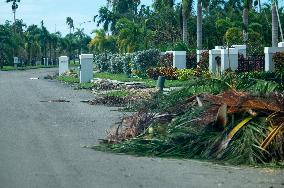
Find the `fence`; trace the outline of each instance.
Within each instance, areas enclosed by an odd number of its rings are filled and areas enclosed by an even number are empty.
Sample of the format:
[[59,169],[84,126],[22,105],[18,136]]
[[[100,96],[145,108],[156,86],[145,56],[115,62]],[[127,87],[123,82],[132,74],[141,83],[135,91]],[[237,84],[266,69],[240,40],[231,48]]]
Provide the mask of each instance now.
[[260,72],[265,70],[265,57],[263,56],[249,56],[245,58],[243,56],[239,56],[238,63],[238,72],[249,72],[258,71]]

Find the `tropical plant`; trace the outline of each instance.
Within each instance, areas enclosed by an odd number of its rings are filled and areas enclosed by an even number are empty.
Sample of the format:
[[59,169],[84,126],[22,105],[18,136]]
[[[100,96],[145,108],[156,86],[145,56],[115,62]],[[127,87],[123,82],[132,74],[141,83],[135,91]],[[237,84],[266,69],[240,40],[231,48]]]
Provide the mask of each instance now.
[[69,31],[70,35],[72,32],[72,28],[74,32],[74,22],[72,18],[71,17],[67,17],[66,19],[66,23],[69,27],[70,33]]

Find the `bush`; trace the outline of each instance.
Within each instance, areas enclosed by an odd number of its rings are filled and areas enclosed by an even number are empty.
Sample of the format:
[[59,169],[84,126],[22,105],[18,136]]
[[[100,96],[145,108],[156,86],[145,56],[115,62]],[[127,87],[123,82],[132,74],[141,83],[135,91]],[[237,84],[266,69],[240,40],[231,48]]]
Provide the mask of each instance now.
[[94,58],[94,62],[95,68],[99,70],[101,72],[106,72],[108,71],[110,67],[110,63],[109,58],[110,60],[110,54],[97,54],[99,55],[95,55]]
[[129,75],[131,74],[131,62],[134,56],[134,54],[132,53],[128,53],[126,54],[122,57],[123,65],[123,70],[124,74]]
[[278,73],[282,73],[283,75],[284,71],[284,52],[279,52],[275,54],[274,53],[273,60],[273,61],[275,65],[275,71]]
[[187,45],[183,42],[178,42],[176,43],[175,43],[173,48],[170,50],[175,51],[188,51],[188,49]]
[[166,53],[165,55],[161,56],[158,64],[159,67],[172,67],[173,65],[173,54],[171,53]]
[[188,80],[195,76],[196,72],[194,69],[179,69],[181,70],[177,70],[177,76],[179,80]]
[[109,72],[112,73],[116,73],[114,74],[121,73],[123,72],[124,59],[123,56],[122,56],[118,54],[113,54],[112,56],[111,54],[110,61],[109,59],[110,63]]
[[201,54],[201,58],[199,62],[197,63],[196,74],[197,76],[201,76],[203,71],[204,72],[205,72],[209,70],[209,53],[210,52],[206,51]]
[[147,70],[147,74],[149,78],[156,79],[154,80],[158,79],[159,76],[163,76],[168,80],[176,80],[177,78],[177,68],[169,67],[158,67],[156,68],[151,68]]
[[160,59],[160,51],[156,49],[150,49],[150,50],[135,52],[137,53],[119,54],[103,54],[95,55],[94,60],[95,67],[101,72],[118,73],[124,73],[128,75],[133,74],[140,77],[141,76],[146,76],[146,72],[149,68],[156,67]]
[[131,70],[132,68],[133,73],[137,72],[140,74],[146,74],[146,73],[149,68],[157,66],[158,63],[160,58],[160,51],[156,49],[149,49],[151,50],[140,51],[135,53],[135,58],[134,56],[131,66],[132,64]]
[[186,58],[186,65],[187,69],[189,69],[196,68],[197,64],[197,54],[195,53],[189,53],[191,54],[187,53]]

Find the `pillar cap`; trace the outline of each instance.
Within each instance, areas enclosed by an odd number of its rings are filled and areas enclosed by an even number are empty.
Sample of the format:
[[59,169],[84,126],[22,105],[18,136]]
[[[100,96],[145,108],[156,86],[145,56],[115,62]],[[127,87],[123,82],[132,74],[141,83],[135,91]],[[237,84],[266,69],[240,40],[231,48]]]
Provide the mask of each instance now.
[[95,56],[92,54],[81,54],[80,57],[80,59],[91,59]]
[[284,52],[284,47],[265,47],[264,49],[264,53],[273,53],[280,52]]
[[234,48],[229,48],[229,50],[227,49],[221,49],[221,54],[228,54],[228,53],[233,55],[237,55],[238,53],[238,49]]
[[66,56],[60,56],[59,59],[59,61],[68,61],[68,57]]

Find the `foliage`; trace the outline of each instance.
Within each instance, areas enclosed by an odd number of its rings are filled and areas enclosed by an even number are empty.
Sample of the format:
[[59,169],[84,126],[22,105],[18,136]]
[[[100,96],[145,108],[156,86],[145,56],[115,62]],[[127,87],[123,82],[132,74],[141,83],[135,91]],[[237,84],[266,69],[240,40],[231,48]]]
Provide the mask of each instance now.
[[105,32],[105,31],[101,29],[102,30],[96,30],[94,31],[95,35],[95,37],[90,41],[89,46],[92,50],[96,50],[95,51],[100,53],[109,52],[113,53],[116,52],[116,41],[114,37],[112,36],[108,36]]
[[283,74],[284,72],[284,53],[282,52],[277,52],[275,55],[274,53],[273,60],[275,67],[276,72]]
[[193,78],[196,74],[196,71],[193,69],[180,69],[178,70],[177,71],[177,76],[179,80],[189,80]]
[[[192,84],[182,90],[173,92],[166,96],[157,95],[154,99],[158,101],[154,104],[144,104],[142,110],[132,116],[124,118],[121,125],[117,131],[119,135],[108,133],[113,136],[100,145],[94,148],[101,150],[109,150],[114,152],[166,157],[175,157],[192,158],[221,161],[233,164],[243,164],[254,165],[271,163],[276,161],[280,162],[283,161],[283,119],[283,95],[271,94],[266,93],[268,96],[257,96],[244,92],[239,92],[232,90],[218,94],[220,90],[214,95],[204,93],[204,90],[199,90],[194,95],[193,91],[202,85],[209,92],[212,87],[212,83],[202,82],[195,80]],[[223,121],[218,121],[220,110],[225,105],[226,109],[225,113],[221,115]],[[225,90],[226,86],[225,82],[215,80],[219,89],[222,84]],[[124,135],[131,132],[136,134],[130,134]],[[136,129],[143,126],[143,129]],[[155,109],[155,113],[150,112]],[[249,107],[250,111],[245,110]],[[140,121],[132,121],[138,119]]]
[[189,69],[196,68],[197,64],[197,54],[195,53],[187,53],[186,58],[186,65],[187,69]]
[[242,44],[243,40],[242,38],[243,36],[241,29],[240,29],[236,27],[232,27],[234,28],[230,28],[226,31],[225,36],[225,40],[229,46],[233,44]]
[[136,73],[135,72],[143,76],[144,75],[145,75],[147,70],[152,67],[155,67],[157,64],[159,60],[160,56],[160,51],[156,49],[152,49],[148,50],[142,51],[137,52],[133,58],[133,60],[131,64],[132,65],[131,67],[132,71],[135,71],[132,73]]
[[110,57],[110,61],[109,59],[110,63],[109,72],[114,73],[122,73],[123,71],[124,62],[122,61],[126,60],[121,56],[118,54],[112,54]]
[[209,53],[210,52],[206,51],[202,53],[201,56],[200,60],[197,64],[196,70],[196,74],[197,76],[201,76],[203,74],[207,71],[208,71],[209,65]]
[[105,72],[109,70],[110,66],[110,59],[111,55],[109,54],[98,54],[94,56],[94,62],[95,68],[101,72]]
[[172,67],[173,65],[173,54],[171,53],[166,53],[165,55],[161,56],[159,61],[157,65],[159,67]]
[[147,73],[148,77],[153,79],[157,80],[159,76],[163,76],[168,80],[176,80],[177,78],[177,69],[172,67],[157,67],[155,68],[151,68],[147,70]]

